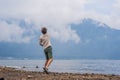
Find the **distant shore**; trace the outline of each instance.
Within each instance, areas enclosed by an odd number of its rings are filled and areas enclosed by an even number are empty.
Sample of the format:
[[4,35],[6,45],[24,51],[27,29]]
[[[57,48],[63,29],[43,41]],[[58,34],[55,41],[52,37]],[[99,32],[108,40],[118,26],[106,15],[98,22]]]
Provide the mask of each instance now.
[[91,73],[93,74],[84,73],[86,74],[74,73],[64,73],[50,72],[49,74],[43,73],[45,72],[40,72],[30,71],[18,70],[15,68],[8,67],[4,67],[0,66],[0,78],[4,78],[4,80],[120,80],[120,75],[109,75],[101,74],[97,74]]

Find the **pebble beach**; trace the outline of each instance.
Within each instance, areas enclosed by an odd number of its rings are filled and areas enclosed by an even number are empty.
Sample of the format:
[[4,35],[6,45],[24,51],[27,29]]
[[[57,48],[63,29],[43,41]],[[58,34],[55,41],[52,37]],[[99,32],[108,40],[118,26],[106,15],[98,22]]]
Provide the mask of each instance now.
[[44,72],[40,72],[30,71],[20,70],[15,68],[9,67],[4,67],[0,66],[0,79],[3,80],[3,79],[6,80],[120,80],[120,75],[108,74],[109,75],[103,74],[96,74],[92,73],[90,74],[86,73],[82,74],[78,73],[61,73],[53,72],[49,72],[49,74],[47,74]]

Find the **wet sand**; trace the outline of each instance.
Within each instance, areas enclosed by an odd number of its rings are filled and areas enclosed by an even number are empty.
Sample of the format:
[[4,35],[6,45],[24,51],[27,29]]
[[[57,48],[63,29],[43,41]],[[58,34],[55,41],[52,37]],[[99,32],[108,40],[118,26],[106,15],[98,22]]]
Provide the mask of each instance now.
[[101,74],[97,74],[91,73],[93,74],[84,73],[86,74],[74,73],[62,73],[50,72],[49,74],[43,73],[45,72],[40,72],[30,71],[18,70],[14,68],[8,67],[0,67],[0,78],[4,78],[4,80],[120,80],[120,75],[112,75],[114,74],[110,75]]

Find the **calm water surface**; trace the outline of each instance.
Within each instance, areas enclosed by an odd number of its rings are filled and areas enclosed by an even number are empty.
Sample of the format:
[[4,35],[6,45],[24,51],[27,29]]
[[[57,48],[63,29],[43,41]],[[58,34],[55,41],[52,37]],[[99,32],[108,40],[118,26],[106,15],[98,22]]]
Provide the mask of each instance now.
[[[52,72],[63,72],[78,73],[95,73],[110,74],[115,74],[120,75],[120,60],[54,60],[54,61],[50,67],[49,71],[50,70]],[[0,60],[0,66],[6,66],[13,67],[21,69],[23,69],[23,65],[24,66],[27,68],[24,68],[24,70],[37,71],[42,71],[42,67],[44,66],[44,60]],[[36,68],[36,66],[39,66],[39,68]]]

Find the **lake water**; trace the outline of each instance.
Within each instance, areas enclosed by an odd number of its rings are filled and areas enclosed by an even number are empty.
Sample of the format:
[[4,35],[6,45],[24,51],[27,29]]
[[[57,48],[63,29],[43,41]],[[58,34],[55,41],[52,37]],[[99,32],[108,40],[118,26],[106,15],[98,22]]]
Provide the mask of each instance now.
[[[50,67],[49,71],[54,72],[63,72],[78,73],[94,73],[109,74],[113,74],[120,75],[120,60],[54,60]],[[22,69],[32,71],[42,71],[42,68],[44,64],[44,60],[0,60],[0,66],[4,66],[13,67],[20,69]],[[36,68],[37,65],[40,68]],[[22,67],[25,66],[25,68]]]

